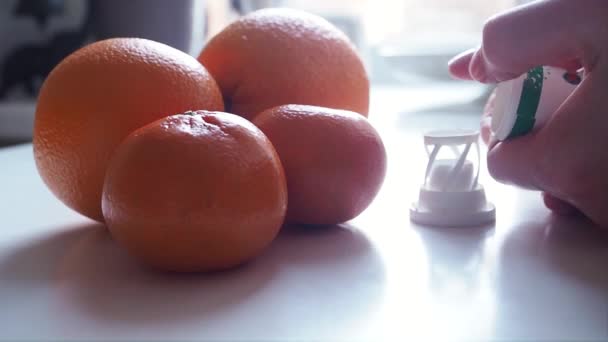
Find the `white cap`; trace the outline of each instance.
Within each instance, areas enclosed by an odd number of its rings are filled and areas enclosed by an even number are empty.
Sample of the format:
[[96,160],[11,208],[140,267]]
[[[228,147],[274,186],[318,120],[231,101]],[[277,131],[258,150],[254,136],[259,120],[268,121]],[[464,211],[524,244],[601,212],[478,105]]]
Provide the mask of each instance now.
[[569,72],[563,69],[545,66],[541,66],[532,69],[526,73],[515,79],[499,83],[496,88],[496,95],[491,118],[491,129],[495,139],[502,140],[524,135],[543,125],[575,89],[582,79],[580,74]]
[[[438,131],[425,134],[424,139],[429,157],[424,183],[420,188],[418,201],[412,204],[410,211],[410,218],[413,222],[425,225],[450,227],[477,226],[495,221],[495,208],[493,204],[487,202],[483,186],[478,183],[479,161],[479,133],[475,131],[468,131],[456,130],[454,131]],[[447,147],[454,151],[455,159],[437,159],[441,147]],[[470,161],[466,159],[473,146],[477,155],[477,167]],[[433,147],[432,151],[427,149],[431,144]],[[459,145],[463,150],[458,149]]]

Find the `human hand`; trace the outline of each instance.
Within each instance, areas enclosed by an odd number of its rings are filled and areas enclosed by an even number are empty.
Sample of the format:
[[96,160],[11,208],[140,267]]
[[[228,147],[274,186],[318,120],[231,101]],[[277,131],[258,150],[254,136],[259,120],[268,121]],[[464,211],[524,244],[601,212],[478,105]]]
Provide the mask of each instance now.
[[[450,72],[457,78],[474,80],[485,83],[499,82],[514,78],[539,65],[551,65],[573,70],[584,67],[586,77],[576,90],[553,115],[544,127],[528,135],[503,142],[490,143],[488,155],[488,167],[492,176],[502,182],[543,191],[546,206],[559,213],[572,213],[577,209],[601,226],[608,227],[608,98],[608,12],[608,1],[602,0],[573,1],[569,0],[549,0],[535,2],[498,15],[490,19],[484,27],[481,47],[456,56],[450,63]],[[487,141],[489,137],[489,120],[482,120],[482,135]],[[492,104],[491,98],[484,112],[484,117],[491,116]]]

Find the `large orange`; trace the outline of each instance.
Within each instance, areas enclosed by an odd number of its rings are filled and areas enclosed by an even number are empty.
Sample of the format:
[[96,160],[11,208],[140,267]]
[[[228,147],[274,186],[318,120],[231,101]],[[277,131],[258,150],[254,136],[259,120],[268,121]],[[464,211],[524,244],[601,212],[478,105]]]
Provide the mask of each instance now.
[[67,205],[78,212],[95,220],[102,220],[101,199],[103,179],[108,161],[115,147],[132,131],[146,124],[173,113],[194,109],[223,110],[223,102],[218,86],[203,66],[191,56],[165,45],[147,40],[131,38],[121,38],[102,41],[86,46],[66,58],[54,69],[43,84],[37,103],[33,141],[36,164],[41,177],[55,195]]
[[287,179],[289,199],[286,221],[293,223],[319,225],[335,224],[352,219],[362,212],[372,201],[378,192],[384,179],[386,166],[386,154],[381,138],[366,118],[354,112],[312,106],[292,105],[284,105],[267,110],[254,117],[253,122],[264,132],[274,145],[281,159]]
[[112,159],[106,176],[102,201],[104,217],[113,237],[131,253],[152,265],[165,270],[178,271],[206,271],[227,268],[241,263],[260,253],[274,238],[282,225],[287,205],[287,193],[283,169],[272,145],[264,134],[252,124],[239,116],[225,113],[200,111],[183,115],[176,115],[156,121],[132,133],[117,149]]
[[235,21],[211,39],[200,54],[199,59],[208,69],[217,81],[222,91],[227,111],[249,118],[265,109],[284,104],[297,104],[314,105],[354,111],[367,116],[369,104],[369,81],[363,64],[354,47],[345,34],[324,19],[315,15],[292,9],[265,9],[254,12]]

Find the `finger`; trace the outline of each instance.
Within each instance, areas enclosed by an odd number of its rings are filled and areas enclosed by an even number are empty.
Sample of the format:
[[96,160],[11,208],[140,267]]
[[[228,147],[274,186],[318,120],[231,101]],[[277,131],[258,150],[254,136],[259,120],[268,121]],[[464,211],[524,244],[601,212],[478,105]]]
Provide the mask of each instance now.
[[[483,50],[479,49],[473,53],[469,60],[469,68],[466,73],[467,77],[467,80],[473,79],[483,83],[495,83],[515,78],[520,75],[517,71],[514,72],[495,70],[490,74],[488,73]],[[575,73],[583,67],[582,61],[577,58],[573,59],[569,59],[549,61],[542,63],[538,63],[535,65],[544,65],[556,67],[564,69]],[[465,72],[459,71],[459,72],[463,73]]]
[[588,50],[593,44],[589,41],[588,26],[586,18],[589,14],[586,6],[580,6],[579,2],[564,0],[534,2],[524,6],[517,7],[492,18],[484,25],[482,45],[480,49],[474,53],[470,61],[469,74],[473,79],[487,83],[498,82],[517,77],[533,67],[540,65],[559,65],[565,62],[579,61],[584,65],[591,58]]
[[580,211],[575,207],[567,202],[560,199],[545,192],[542,193],[544,205],[554,213],[558,215],[565,216],[571,216],[575,215],[580,214]]
[[[452,58],[448,63],[448,69],[450,74],[455,78],[463,80],[472,80],[474,79],[470,72],[472,59],[475,54],[480,54],[482,53],[480,49],[469,49]],[[539,63],[564,69],[568,71],[575,72],[583,67],[582,63],[578,57],[573,59],[557,60],[551,62]],[[479,68],[483,66],[483,58],[480,60],[476,60],[475,65],[471,68]],[[510,78],[510,75],[515,75],[515,73],[508,73],[501,77],[497,77],[494,74],[494,79],[499,78],[502,80]],[[477,71],[479,78],[487,78],[485,74],[485,69]],[[481,56],[476,57],[481,59]]]
[[448,63],[448,69],[450,74],[454,77],[458,79],[467,80],[473,80],[469,73],[469,67],[470,61],[474,53],[478,49],[470,49],[463,52],[452,58]]

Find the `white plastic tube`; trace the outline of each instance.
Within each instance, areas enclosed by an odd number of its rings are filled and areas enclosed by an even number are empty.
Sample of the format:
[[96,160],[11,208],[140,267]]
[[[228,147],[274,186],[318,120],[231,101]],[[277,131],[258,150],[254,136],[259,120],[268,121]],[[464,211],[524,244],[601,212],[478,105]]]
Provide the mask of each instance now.
[[576,88],[582,80],[580,73],[573,73],[556,67],[541,66],[532,69],[526,73],[515,79],[499,83],[497,86],[493,112],[491,114],[491,129],[495,139],[502,140],[524,135],[544,125],[546,122]]

